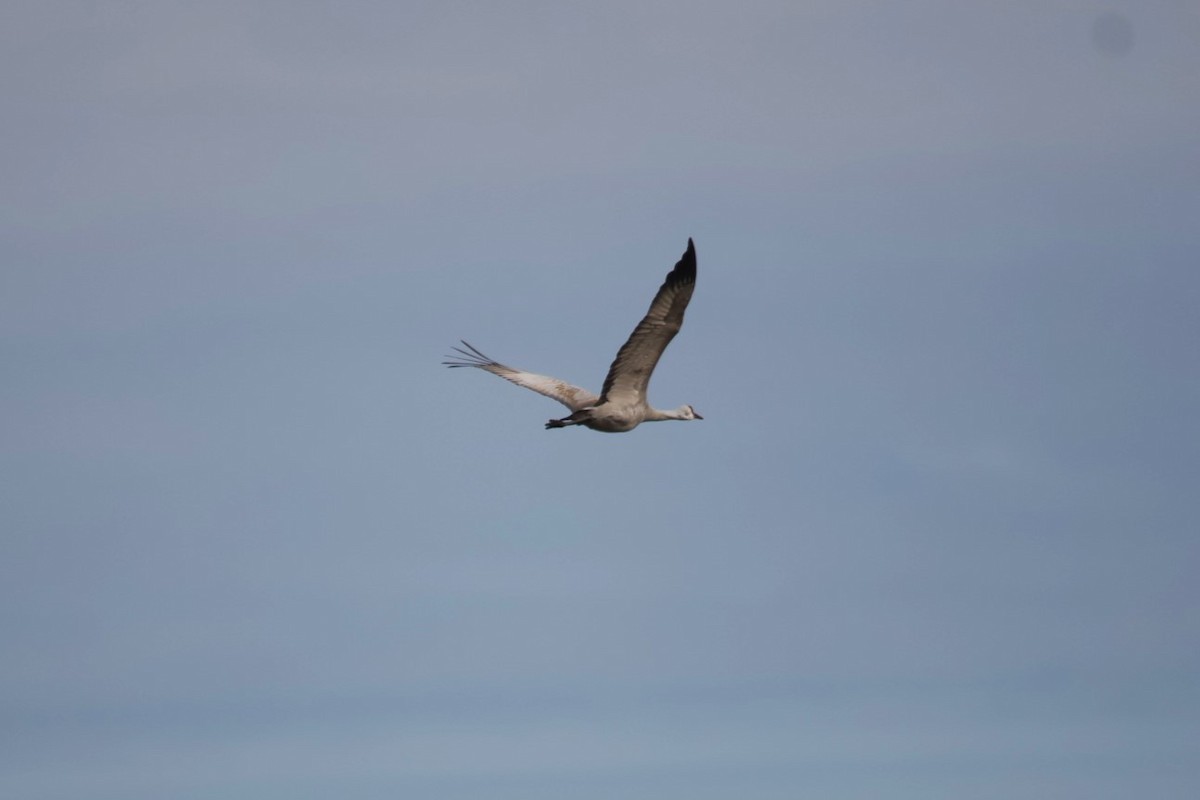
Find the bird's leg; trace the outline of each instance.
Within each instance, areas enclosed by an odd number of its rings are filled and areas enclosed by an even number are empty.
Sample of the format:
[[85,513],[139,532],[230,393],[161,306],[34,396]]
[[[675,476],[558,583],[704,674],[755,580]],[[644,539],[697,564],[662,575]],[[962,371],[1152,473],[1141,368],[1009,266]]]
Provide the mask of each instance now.
[[557,428],[583,424],[590,416],[591,408],[586,408],[575,412],[568,416],[560,419],[553,419],[548,421],[545,426],[546,429]]

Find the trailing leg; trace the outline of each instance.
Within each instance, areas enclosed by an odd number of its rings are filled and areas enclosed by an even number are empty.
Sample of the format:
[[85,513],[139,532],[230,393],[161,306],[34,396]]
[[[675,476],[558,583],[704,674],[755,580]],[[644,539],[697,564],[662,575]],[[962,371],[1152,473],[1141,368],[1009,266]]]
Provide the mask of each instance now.
[[548,421],[545,426],[546,429],[558,428],[576,425],[584,424],[590,415],[590,408],[577,411],[566,417],[559,419],[553,419]]

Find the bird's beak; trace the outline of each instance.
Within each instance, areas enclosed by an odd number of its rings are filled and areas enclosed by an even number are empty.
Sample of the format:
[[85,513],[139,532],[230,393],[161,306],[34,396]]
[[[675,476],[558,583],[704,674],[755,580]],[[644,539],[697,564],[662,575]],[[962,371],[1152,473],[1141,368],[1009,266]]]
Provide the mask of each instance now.
[[700,414],[693,411],[693,416],[694,414],[695,419],[703,420],[704,418]]

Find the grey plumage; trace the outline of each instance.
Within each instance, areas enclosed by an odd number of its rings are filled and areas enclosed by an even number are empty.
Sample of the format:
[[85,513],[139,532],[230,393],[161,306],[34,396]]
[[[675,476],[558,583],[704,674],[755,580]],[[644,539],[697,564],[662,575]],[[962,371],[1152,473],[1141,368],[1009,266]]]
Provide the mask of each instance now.
[[464,340],[461,347],[453,347],[458,355],[447,357],[443,364],[450,367],[476,367],[556,400],[574,412],[568,417],[549,421],[545,427],[552,428],[580,425],[604,432],[622,432],[631,430],[643,421],[703,419],[689,404],[667,412],[652,408],[645,399],[649,381],[663,352],[682,326],[685,311],[695,288],[696,272],[696,256],[693,242],[689,237],[687,249],[660,287],[646,314],[620,349],[610,367],[599,396],[558,379],[508,367],[488,357]]

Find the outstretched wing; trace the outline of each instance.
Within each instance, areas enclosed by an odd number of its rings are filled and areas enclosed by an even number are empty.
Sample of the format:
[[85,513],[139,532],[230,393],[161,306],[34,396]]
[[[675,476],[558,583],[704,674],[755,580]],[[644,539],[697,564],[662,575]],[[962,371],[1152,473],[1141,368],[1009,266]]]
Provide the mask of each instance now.
[[601,394],[604,402],[619,397],[636,403],[644,400],[650,378],[664,350],[681,328],[685,311],[694,291],[696,276],[696,257],[693,242],[689,237],[687,249],[658,291],[647,313],[619,351],[609,370]]
[[574,412],[595,405],[600,398],[589,391],[554,378],[515,369],[499,363],[488,357],[463,340],[464,349],[456,346],[452,348],[460,355],[454,356],[446,356],[447,360],[441,363],[451,368],[462,367],[474,367],[482,369],[518,385],[558,401]]

